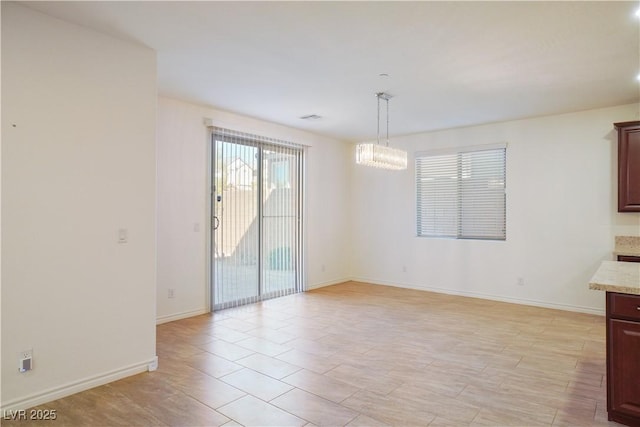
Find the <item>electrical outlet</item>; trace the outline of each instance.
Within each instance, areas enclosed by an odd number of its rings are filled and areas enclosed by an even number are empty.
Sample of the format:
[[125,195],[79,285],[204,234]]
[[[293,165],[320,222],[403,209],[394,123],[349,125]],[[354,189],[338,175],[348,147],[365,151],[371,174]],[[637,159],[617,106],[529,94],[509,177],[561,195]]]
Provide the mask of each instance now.
[[403,265],[402,268],[402,272],[406,273],[407,272],[407,268],[406,265]]
[[321,267],[321,271],[324,272],[325,272],[326,268],[324,264],[322,264]]
[[170,289],[172,288],[168,289],[168,298],[175,298],[175,289]]
[[525,284],[524,278],[522,277],[518,277],[517,281],[517,285],[520,286],[524,286]]
[[23,373],[29,371],[33,369],[33,349],[25,350],[19,353],[19,372]]

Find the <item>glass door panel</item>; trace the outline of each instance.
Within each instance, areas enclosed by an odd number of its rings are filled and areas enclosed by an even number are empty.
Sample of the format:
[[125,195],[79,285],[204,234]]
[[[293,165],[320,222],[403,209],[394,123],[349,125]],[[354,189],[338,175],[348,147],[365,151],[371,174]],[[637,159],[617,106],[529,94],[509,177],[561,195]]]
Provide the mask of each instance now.
[[259,216],[257,176],[258,162],[258,148],[231,142],[216,140],[214,156],[214,188],[212,205],[213,217],[213,228],[214,282],[214,309],[250,302],[260,294],[259,285]]
[[264,295],[293,293],[297,285],[298,258],[300,237],[299,232],[299,190],[298,186],[299,154],[290,150],[277,148],[271,149],[264,148],[262,159],[262,179],[263,234],[262,247],[263,260],[262,283]]

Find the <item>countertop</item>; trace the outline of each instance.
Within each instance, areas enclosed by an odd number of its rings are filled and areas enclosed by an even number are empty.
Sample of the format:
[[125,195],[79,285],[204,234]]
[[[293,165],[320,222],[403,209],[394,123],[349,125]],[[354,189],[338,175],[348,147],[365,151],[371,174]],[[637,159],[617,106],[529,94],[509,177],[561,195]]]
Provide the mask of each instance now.
[[625,256],[640,256],[640,236],[616,236],[615,241],[614,256],[622,255]]
[[640,295],[640,263],[609,261],[602,261],[600,266],[590,281],[589,285],[589,289],[611,292]]

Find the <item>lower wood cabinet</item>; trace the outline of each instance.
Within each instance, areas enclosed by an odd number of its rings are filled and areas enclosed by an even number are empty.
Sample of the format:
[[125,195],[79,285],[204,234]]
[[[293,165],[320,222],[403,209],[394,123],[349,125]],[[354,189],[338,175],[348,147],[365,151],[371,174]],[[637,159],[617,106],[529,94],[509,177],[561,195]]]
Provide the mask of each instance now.
[[617,261],[626,262],[633,262],[640,263],[640,256],[619,255],[618,255],[617,257]]
[[633,295],[607,292],[607,403],[609,420],[635,427],[640,427],[640,295]]

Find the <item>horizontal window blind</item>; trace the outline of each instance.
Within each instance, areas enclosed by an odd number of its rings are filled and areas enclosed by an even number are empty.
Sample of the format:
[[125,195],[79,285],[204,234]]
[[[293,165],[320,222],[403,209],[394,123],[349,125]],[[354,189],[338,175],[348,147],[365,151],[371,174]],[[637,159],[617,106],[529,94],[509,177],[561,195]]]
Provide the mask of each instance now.
[[495,148],[437,154],[420,153],[416,155],[415,171],[416,179],[417,235],[428,237],[445,237],[449,238],[506,240],[506,146]]

